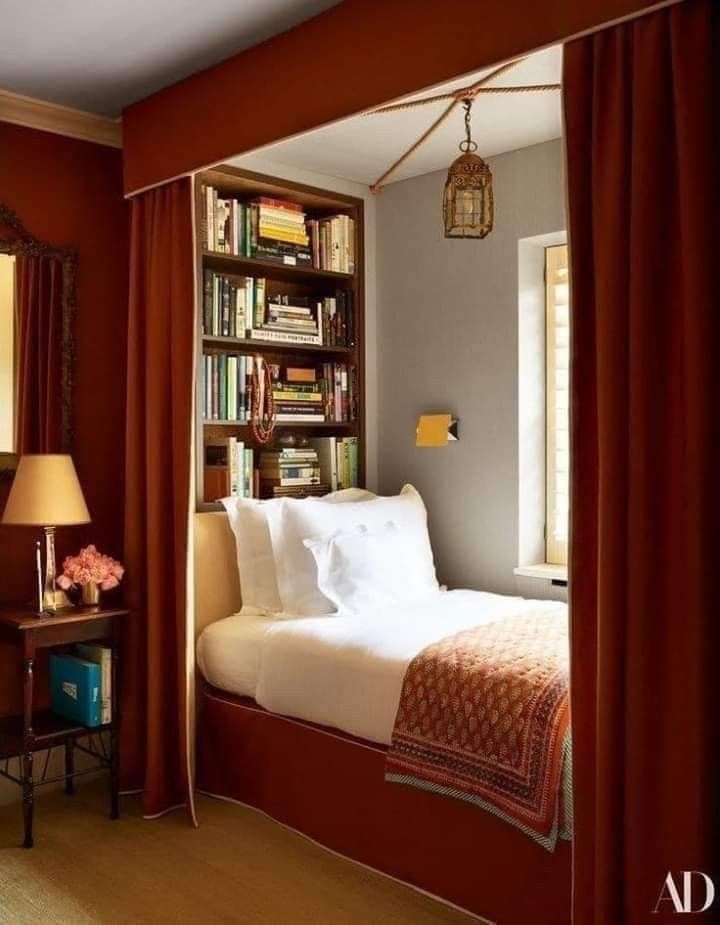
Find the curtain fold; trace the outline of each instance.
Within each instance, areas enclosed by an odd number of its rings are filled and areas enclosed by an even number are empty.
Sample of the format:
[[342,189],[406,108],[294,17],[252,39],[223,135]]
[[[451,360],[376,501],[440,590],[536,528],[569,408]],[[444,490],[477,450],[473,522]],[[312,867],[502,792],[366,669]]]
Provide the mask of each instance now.
[[62,261],[55,257],[39,256],[16,256],[18,338],[17,342],[18,362],[16,446],[18,453],[49,453],[62,451],[62,418],[60,398],[62,387],[63,266]]
[[189,765],[187,648],[191,643],[186,630],[194,352],[194,260],[191,181],[187,177],[131,199],[127,420],[125,549],[128,601],[133,610],[123,653],[122,783],[125,789],[143,789],[145,814],[155,815],[181,804],[193,809]]
[[[574,921],[580,925],[675,921],[676,908],[664,884],[669,871],[682,894],[682,870],[702,871],[714,878],[719,895],[718,841],[718,638],[717,570],[719,353],[718,302],[713,276],[718,244],[717,140],[713,124],[716,97],[718,14],[713,0],[690,0],[565,46],[564,85],[573,317],[572,346],[572,553],[570,578],[575,821],[574,850]],[[704,884],[694,876],[692,906],[700,909],[705,897]]]

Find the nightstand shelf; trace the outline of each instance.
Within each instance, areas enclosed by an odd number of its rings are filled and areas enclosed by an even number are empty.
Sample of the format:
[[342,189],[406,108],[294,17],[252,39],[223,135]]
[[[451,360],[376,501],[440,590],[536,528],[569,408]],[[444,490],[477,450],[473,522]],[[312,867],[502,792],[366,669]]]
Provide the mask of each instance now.
[[[39,751],[63,743],[69,737],[77,738],[111,730],[111,724],[94,727],[89,727],[76,723],[48,710],[36,710],[33,714],[32,724],[33,734],[33,751]],[[0,761],[21,755],[23,750],[23,726],[24,720],[21,715],[0,717]]]
[[[36,787],[64,780],[67,794],[74,793],[74,782],[77,777],[102,770],[110,770],[110,817],[117,818],[119,814],[119,728],[120,719],[119,621],[130,616],[125,607],[75,607],[54,615],[39,615],[23,608],[0,608],[0,641],[15,646],[22,665],[23,715],[0,717],[0,775],[21,787],[23,794],[24,848],[32,848],[33,842],[34,791]],[[34,709],[34,674],[37,650],[91,641],[102,642],[111,647],[112,693],[111,723],[91,728],[65,718],[48,709]],[[65,752],[64,774],[48,777],[50,750],[57,746],[63,747]],[[74,759],[76,750],[94,759],[93,766],[76,771]],[[34,771],[35,753],[46,750],[46,757],[39,775]],[[19,758],[20,769],[19,776],[10,771],[10,760]],[[104,741],[103,732],[109,735],[109,745]]]

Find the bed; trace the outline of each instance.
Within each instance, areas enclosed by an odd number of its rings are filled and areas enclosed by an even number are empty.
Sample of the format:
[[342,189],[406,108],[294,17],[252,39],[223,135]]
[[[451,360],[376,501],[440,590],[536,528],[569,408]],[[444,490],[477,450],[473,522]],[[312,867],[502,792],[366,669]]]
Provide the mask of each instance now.
[[[518,609],[518,599],[461,591],[443,593],[430,608],[381,613],[371,624],[350,618],[281,620],[233,615],[240,607],[240,592],[234,558],[234,542],[224,514],[196,514],[196,562],[199,646],[198,659],[202,675],[197,745],[198,785],[203,791],[251,805],[329,848],[498,923],[562,923],[570,920],[570,853],[568,841],[558,840],[550,853],[505,820],[466,803],[386,780],[394,723],[403,691],[403,678],[415,655],[444,635],[484,622],[492,623]],[[566,798],[558,808],[558,827],[568,833],[571,801]],[[567,759],[563,769],[563,793],[569,793],[570,766]]]

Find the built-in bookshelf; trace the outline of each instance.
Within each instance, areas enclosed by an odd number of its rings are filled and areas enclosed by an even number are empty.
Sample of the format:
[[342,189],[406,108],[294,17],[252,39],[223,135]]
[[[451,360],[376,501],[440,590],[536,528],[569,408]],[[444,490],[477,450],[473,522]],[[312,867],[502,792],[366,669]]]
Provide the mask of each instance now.
[[[198,511],[220,509],[215,499],[231,492],[258,497],[312,494],[365,482],[365,365],[363,202],[359,199],[223,165],[201,173],[196,179],[198,318],[196,487]],[[262,357],[273,371],[278,422],[270,445],[258,444],[249,419],[254,357]]]

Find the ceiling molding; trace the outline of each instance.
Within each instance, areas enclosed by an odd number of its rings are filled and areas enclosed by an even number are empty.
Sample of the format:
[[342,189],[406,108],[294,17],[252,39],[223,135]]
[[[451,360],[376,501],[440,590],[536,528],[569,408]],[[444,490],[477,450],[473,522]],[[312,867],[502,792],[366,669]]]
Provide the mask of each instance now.
[[120,119],[116,120],[64,106],[24,96],[0,89],[0,120],[30,128],[47,131],[74,138],[117,148],[122,148],[122,128]]

